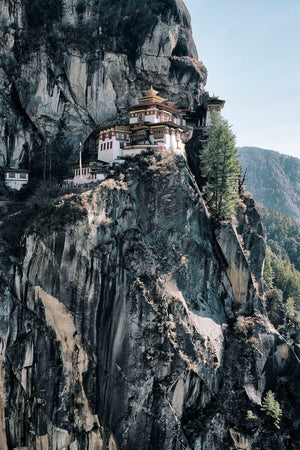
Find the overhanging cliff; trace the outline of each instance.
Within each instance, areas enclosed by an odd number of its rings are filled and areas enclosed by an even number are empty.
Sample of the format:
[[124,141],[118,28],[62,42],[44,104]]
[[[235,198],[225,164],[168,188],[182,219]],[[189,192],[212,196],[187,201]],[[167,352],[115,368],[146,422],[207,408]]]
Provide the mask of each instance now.
[[62,174],[67,167],[64,163],[78,152],[79,142],[84,140],[105,120],[122,113],[122,107],[136,103],[145,88],[149,88],[151,84],[159,90],[161,94],[181,107],[191,107],[199,102],[206,82],[206,68],[197,60],[197,53],[192,37],[189,14],[181,0],[148,1],[94,0],[90,1],[52,0],[48,2],[20,0],[3,0],[1,5],[0,60],[2,102],[0,108],[0,148],[7,162],[13,165],[24,164],[37,172],[44,163],[49,168],[51,159],[52,171]]
[[[202,197],[185,160],[171,155],[163,157],[149,153],[127,162],[116,174],[84,194],[62,196],[36,211],[29,202],[16,211],[1,215],[0,242],[6,241],[0,252],[0,344],[0,437],[1,449],[74,449],[174,450],[189,449],[214,450],[233,448],[298,448],[299,419],[295,413],[299,407],[299,363],[291,347],[270,324],[264,310],[262,272],[264,257],[264,239],[260,219],[253,201],[247,196],[241,199],[234,224],[215,235]],[[133,103],[151,83],[161,94],[184,108],[197,104],[203,92],[207,70],[198,60],[191,33],[189,16],[182,1],[86,1],[54,0],[49,1],[3,0],[1,31],[1,108],[0,113],[1,151],[9,164],[30,164],[33,176],[51,164],[65,174],[68,161],[76,158],[79,143],[102,122],[121,113],[121,107]],[[274,389],[283,409],[282,430],[278,433],[268,426],[260,410],[261,399],[267,389]],[[250,408],[256,418],[249,422],[244,418]],[[20,243],[13,232],[15,226],[22,237]]]

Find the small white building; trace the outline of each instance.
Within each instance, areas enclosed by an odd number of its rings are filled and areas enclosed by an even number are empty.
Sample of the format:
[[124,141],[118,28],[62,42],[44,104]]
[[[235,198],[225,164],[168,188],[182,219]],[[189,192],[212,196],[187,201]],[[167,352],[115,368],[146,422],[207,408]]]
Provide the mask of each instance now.
[[225,101],[220,99],[217,96],[213,95],[213,96],[208,98],[203,104],[204,107],[206,112],[205,117],[204,123],[203,125],[207,127],[211,125],[211,115],[212,111],[215,111],[219,113],[217,114],[221,114],[221,110],[224,106],[225,105]]
[[7,186],[12,189],[16,190],[20,190],[23,186],[27,184],[29,179],[29,171],[24,169],[10,168],[3,168],[2,170],[4,174],[5,184]]
[[106,176],[104,165],[101,162],[93,161],[91,162],[81,164],[83,165],[77,164],[74,167],[74,174],[73,185],[77,185],[95,183],[104,180]]
[[130,143],[131,139],[130,140],[131,133],[129,125],[112,125],[101,128],[99,131],[98,142],[98,160],[105,162],[111,162],[117,159],[122,153],[124,146]]

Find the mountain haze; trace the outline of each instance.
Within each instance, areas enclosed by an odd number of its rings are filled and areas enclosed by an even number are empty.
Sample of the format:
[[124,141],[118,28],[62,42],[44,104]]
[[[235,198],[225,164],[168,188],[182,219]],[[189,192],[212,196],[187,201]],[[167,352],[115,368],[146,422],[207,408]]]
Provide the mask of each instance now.
[[246,187],[253,196],[256,201],[263,206],[284,213],[300,223],[300,159],[279,153],[275,151],[262,149],[254,147],[243,147],[238,149],[244,171],[247,168],[246,181]]

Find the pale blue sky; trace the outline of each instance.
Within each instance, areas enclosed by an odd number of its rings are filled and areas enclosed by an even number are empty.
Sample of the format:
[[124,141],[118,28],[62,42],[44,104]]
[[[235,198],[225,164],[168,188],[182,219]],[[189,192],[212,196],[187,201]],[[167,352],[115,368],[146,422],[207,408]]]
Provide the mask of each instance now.
[[192,18],[193,34],[200,60],[204,63],[208,70],[207,90],[227,100],[222,114],[231,124],[239,146],[256,146],[300,157],[300,0],[184,0]]

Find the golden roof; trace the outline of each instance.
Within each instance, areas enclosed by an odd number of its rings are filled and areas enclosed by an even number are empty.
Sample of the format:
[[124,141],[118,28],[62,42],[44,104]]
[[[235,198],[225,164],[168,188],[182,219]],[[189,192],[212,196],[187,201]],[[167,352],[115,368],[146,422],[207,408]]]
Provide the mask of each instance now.
[[153,89],[152,85],[151,88],[148,90],[143,91],[144,95],[143,97],[139,98],[139,101],[142,103],[146,103],[157,102],[161,103],[167,100],[157,95],[159,92]]

